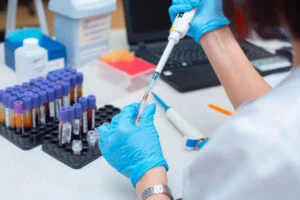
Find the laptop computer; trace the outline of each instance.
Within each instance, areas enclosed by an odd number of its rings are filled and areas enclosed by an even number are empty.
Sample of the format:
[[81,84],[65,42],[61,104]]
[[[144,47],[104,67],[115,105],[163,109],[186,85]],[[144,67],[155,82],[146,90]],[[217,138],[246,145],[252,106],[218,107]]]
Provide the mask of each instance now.
[[[135,55],[155,65],[157,64],[162,54],[167,43],[167,39],[169,34],[169,29],[171,26],[168,10],[173,0],[152,0],[148,1],[142,0],[124,0],[124,6],[127,31],[127,38],[130,46],[130,50],[135,52]],[[179,43],[174,49],[161,75],[162,79],[180,92],[184,92],[219,85],[220,83],[218,78],[209,62],[209,61],[203,49],[192,39],[187,37],[182,40]],[[256,69],[263,75],[267,75],[275,72],[288,70],[290,67],[290,63],[277,57],[261,48],[254,45],[244,40],[239,41],[239,42],[243,50],[251,61],[256,65]],[[277,63],[274,68],[274,62]]]

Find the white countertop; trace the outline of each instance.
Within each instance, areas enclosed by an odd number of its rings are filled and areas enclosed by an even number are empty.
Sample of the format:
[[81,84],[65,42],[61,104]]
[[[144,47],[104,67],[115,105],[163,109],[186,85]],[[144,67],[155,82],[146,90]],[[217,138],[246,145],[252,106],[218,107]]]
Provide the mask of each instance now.
[[[27,199],[30,200],[51,200],[55,199],[76,200],[97,200],[101,199],[110,200],[127,200],[136,198],[135,193],[129,181],[111,168],[102,157],[82,169],[78,170],[74,170],[63,164],[41,151],[41,146],[29,151],[22,151],[0,136],[0,199],[7,200]],[[173,107],[193,125],[206,136],[210,136],[216,128],[225,121],[227,117],[208,108],[208,104],[213,103],[228,109],[233,110],[224,90],[221,86],[180,94],[160,79],[154,90],[159,95],[170,105]],[[163,150],[170,167],[168,174],[170,186],[176,198],[181,197],[183,167],[192,159],[196,152],[186,152],[183,147],[182,138],[178,132],[167,120],[164,115],[163,111],[159,107],[156,117],[156,124],[161,140]],[[97,84],[99,77],[92,72],[97,67],[92,65],[88,65],[80,69],[85,75],[84,91],[94,92],[99,100],[106,95],[101,91],[106,91],[101,84]],[[4,65],[3,44],[0,44],[0,89],[15,84],[15,74]],[[108,103],[117,106],[122,107],[128,104],[139,100],[145,90],[140,90],[132,93],[123,93],[116,98],[104,103]],[[127,43],[125,30],[117,30],[111,32],[110,49],[123,49],[128,47]],[[267,81],[272,85],[276,84],[285,77],[288,73],[283,73],[267,77]],[[262,45],[272,51],[282,45],[282,43],[272,42],[263,43],[257,40],[256,43]]]

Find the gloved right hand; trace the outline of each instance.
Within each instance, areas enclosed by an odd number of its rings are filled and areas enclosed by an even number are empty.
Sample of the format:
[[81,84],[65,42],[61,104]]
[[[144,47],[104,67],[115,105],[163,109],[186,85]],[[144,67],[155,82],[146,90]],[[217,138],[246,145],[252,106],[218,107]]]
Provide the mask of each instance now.
[[178,14],[182,12],[186,12],[191,10],[195,8],[199,8],[191,24],[189,29],[188,36],[192,37],[198,43],[200,42],[200,38],[205,34],[209,32],[219,28],[230,24],[229,20],[224,16],[223,9],[223,0],[173,0],[173,5],[169,9],[170,17],[173,23]]

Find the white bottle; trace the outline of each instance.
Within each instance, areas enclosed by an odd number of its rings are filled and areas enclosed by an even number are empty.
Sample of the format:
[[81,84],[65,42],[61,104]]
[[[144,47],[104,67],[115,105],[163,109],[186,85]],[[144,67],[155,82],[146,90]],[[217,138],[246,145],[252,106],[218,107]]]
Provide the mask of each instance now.
[[36,78],[40,76],[45,76],[47,72],[48,57],[48,53],[47,50],[39,46],[39,41],[35,38],[28,38],[23,41],[23,46],[15,50],[15,61],[17,80],[20,84],[34,78]]

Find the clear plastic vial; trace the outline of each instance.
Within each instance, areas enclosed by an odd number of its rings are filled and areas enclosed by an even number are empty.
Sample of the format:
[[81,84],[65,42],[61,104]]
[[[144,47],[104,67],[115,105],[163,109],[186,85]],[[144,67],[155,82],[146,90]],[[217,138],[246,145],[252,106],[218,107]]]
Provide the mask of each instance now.
[[23,117],[24,124],[24,128],[26,131],[32,129],[32,101],[31,97],[23,97],[22,102],[23,100],[23,108],[24,112]]
[[87,98],[83,97],[80,97],[79,100],[80,105],[81,103],[82,111],[82,135],[85,136],[86,136],[86,135],[88,131],[88,121],[87,106]]
[[88,130],[87,136],[87,140],[89,145],[89,149],[95,149],[97,143],[99,139],[99,137],[96,131],[94,130],[90,130],[89,132]]
[[56,85],[54,86],[55,94],[55,118],[58,119],[59,117],[59,111],[62,106],[63,106],[62,99],[62,95],[63,89],[61,85]]
[[87,97],[88,105],[88,112],[87,110],[88,116],[88,130],[94,130],[95,128],[95,118],[96,102],[96,97],[94,95],[90,95]]
[[58,140],[59,146],[62,146],[67,143],[66,137],[67,138],[72,135],[72,126],[69,120],[69,112],[67,107],[62,107],[60,108],[59,117],[59,129]]
[[63,99],[62,97],[63,102],[63,106],[70,106],[70,85],[69,83],[64,81],[62,84],[63,92]]
[[23,105],[24,106],[22,101],[18,100],[19,101],[15,101],[14,105],[14,109],[16,122],[16,132],[19,134],[24,134],[24,109]]
[[9,99],[9,109],[10,115],[9,113],[10,121],[10,126],[8,126],[12,129],[15,129],[16,127],[16,117],[15,119],[16,115],[15,117],[14,104],[16,100],[17,102],[17,97],[15,96],[10,96]]
[[72,148],[74,155],[80,155],[83,148],[83,145],[81,140],[73,140],[72,144]]
[[81,104],[78,103],[73,105],[74,110],[75,118],[73,122],[73,134],[72,136],[73,140],[80,140],[81,138],[81,124],[82,118],[81,120],[82,114],[82,109]]
[[40,76],[44,76],[46,74],[47,68],[48,58],[48,54],[47,50],[39,46],[39,42],[38,39],[34,38],[28,38],[23,41],[23,46],[17,49],[16,48],[15,55],[16,71],[17,79],[20,83],[27,81],[30,79]]

